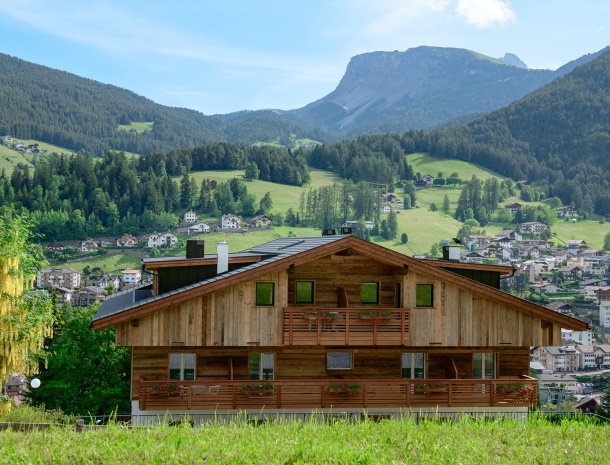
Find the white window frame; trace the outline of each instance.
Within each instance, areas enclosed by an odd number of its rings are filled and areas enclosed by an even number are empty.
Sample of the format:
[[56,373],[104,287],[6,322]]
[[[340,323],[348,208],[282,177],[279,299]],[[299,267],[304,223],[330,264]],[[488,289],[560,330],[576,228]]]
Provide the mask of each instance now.
[[[186,380],[195,380],[196,378],[197,357],[195,353],[189,352],[182,352],[178,353],[170,353],[168,363],[168,379],[173,380],[185,381]],[[171,370],[177,368],[172,368],[172,356],[179,356],[179,378],[177,379],[171,377]],[[186,370],[192,370],[193,371],[193,375],[192,379],[186,379],[185,374]],[[192,356],[193,362],[192,368],[190,366],[187,366],[187,362]]]
[[[271,352],[250,352],[248,355],[248,378],[252,380],[275,380],[275,353]],[[258,354],[259,358],[257,370],[257,374],[253,374],[251,368],[253,364],[251,358],[254,354]],[[266,376],[265,370],[271,369],[271,377]],[[269,361],[272,363],[270,368],[267,366]]]
[[[495,352],[475,352],[472,357],[473,371],[473,379],[474,377],[476,368],[475,363],[477,363],[477,360],[475,360],[475,356],[480,355],[481,357],[480,359],[481,365],[480,369],[481,373],[481,377],[476,379],[496,379],[497,375],[497,357]],[[493,364],[493,372],[490,377],[488,372],[486,374],[486,368],[487,362],[490,357]]]
[[[426,379],[427,373],[427,354],[423,352],[403,352],[401,355],[401,377],[404,379]],[[416,367],[416,357],[422,356],[422,362],[423,376],[419,378],[415,376],[415,370],[419,368]],[[404,376],[404,370],[410,370],[410,376]],[[409,362],[409,367],[405,367],[407,359]]]
[[[353,370],[353,352],[349,351],[329,351],[326,355],[326,370]],[[341,358],[337,355],[340,354],[345,358],[345,355],[349,356],[349,366],[330,366],[330,363],[334,356],[338,360]]]

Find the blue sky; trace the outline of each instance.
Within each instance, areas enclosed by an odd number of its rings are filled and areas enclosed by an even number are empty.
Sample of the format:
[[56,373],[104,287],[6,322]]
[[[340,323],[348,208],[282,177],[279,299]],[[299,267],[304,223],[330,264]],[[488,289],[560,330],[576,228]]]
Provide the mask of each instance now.
[[351,57],[357,54],[378,50],[403,50],[421,45],[467,48],[496,58],[512,51],[533,68],[556,68],[569,61],[610,45],[610,0],[309,0],[207,1],[181,0],[165,1],[0,0],[0,51],[30,61],[129,89],[162,104],[192,108],[208,114],[223,113],[245,109],[278,108],[287,109],[300,107],[331,92],[339,82]]

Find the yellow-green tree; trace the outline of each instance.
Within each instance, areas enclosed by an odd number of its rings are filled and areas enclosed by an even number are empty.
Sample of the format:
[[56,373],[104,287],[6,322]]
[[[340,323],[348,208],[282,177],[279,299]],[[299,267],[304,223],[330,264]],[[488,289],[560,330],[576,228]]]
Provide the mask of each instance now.
[[39,250],[31,244],[31,226],[26,219],[3,212],[0,216],[0,381],[5,379],[15,372],[28,373],[37,366],[36,353],[42,348],[45,338],[50,337],[52,333],[53,317],[53,306],[50,300],[28,291],[32,286],[37,272],[44,264]]

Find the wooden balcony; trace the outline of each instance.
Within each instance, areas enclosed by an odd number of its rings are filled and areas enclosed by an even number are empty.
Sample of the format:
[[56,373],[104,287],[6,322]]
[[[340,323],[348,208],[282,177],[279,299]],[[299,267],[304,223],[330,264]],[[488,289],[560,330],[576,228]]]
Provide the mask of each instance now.
[[283,308],[283,328],[284,336],[283,340],[285,345],[409,345],[409,331],[410,309],[402,308],[325,308],[321,309],[309,308]]
[[426,407],[462,407],[466,409],[473,407],[534,407],[536,403],[537,380],[526,376],[512,378],[488,380],[463,379],[457,380],[428,379],[424,380],[371,380],[353,379],[246,381],[141,381],[139,388],[140,409],[156,411],[175,410],[204,410],[281,409],[353,408],[360,409]]

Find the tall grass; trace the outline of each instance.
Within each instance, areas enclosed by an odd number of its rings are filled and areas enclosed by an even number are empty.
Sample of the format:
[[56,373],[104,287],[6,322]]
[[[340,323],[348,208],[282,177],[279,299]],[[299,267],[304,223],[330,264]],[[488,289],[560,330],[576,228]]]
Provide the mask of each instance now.
[[130,429],[116,424],[103,428],[78,433],[57,428],[48,431],[27,433],[7,432],[0,434],[0,456],[5,463],[42,463],[65,464],[83,463],[140,464],[221,464],[392,464],[406,463],[423,464],[607,464],[610,454],[609,428],[589,421],[582,422],[567,420],[555,424],[535,415],[530,421],[521,423],[513,421],[480,421],[465,418],[458,422],[397,420],[322,423],[314,421],[300,422],[281,420],[256,426],[243,422],[234,422],[226,425],[208,424],[192,428],[187,422],[174,427],[167,424],[156,427]]

